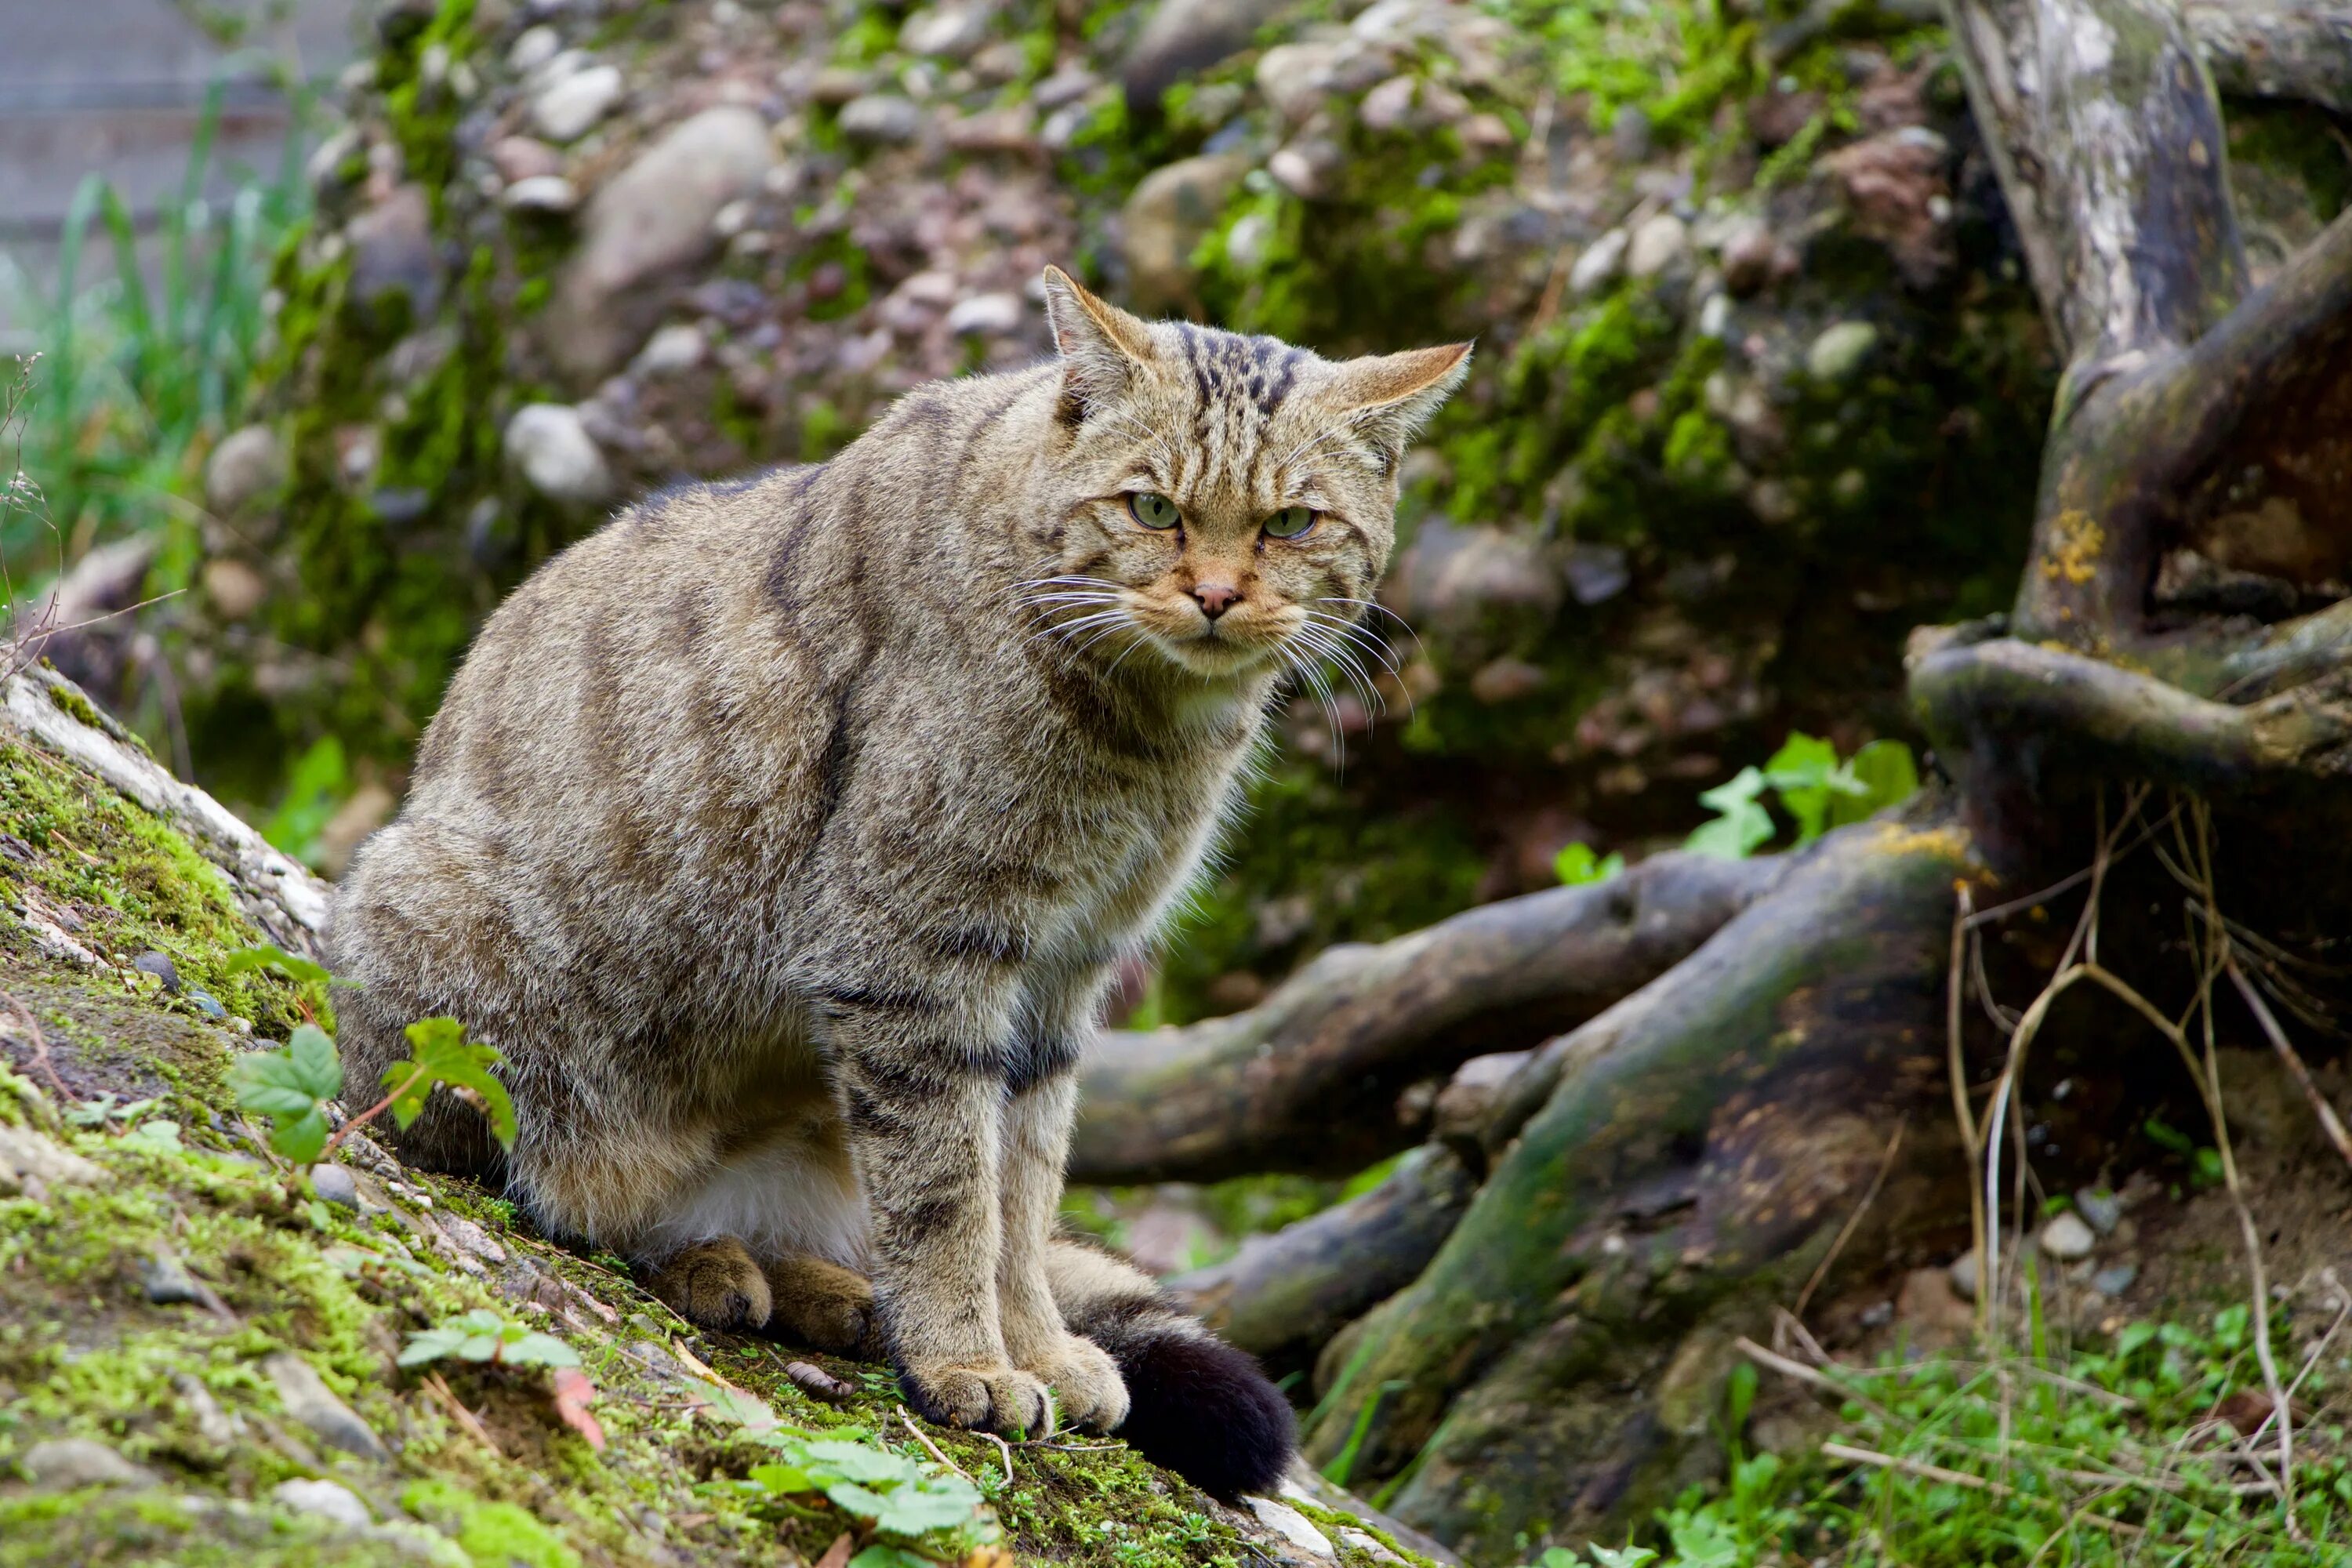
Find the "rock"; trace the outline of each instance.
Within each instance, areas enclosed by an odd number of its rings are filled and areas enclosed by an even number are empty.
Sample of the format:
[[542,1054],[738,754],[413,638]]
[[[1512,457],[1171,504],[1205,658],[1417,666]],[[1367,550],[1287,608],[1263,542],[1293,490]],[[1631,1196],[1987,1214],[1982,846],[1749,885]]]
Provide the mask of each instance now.
[[1457,527],[1433,521],[1424,523],[1392,573],[1389,597],[1433,647],[1444,645],[1464,658],[1498,656],[1523,634],[1533,634],[1550,623],[1565,597],[1562,578],[1538,541],[1489,525]]
[[618,68],[609,65],[594,65],[563,75],[541,90],[531,104],[532,121],[541,133],[556,143],[570,142],[586,132],[620,103],[625,92],[625,80]]
[[1333,89],[1333,72],[1341,54],[1340,46],[1328,41],[1277,44],[1261,55],[1254,79],[1261,94],[1283,119],[1295,122],[1305,121],[1324,102]]
[[874,144],[900,144],[914,141],[921,132],[924,118],[922,110],[908,99],[896,94],[871,93],[858,97],[843,106],[839,113],[839,127],[843,135],[852,141]]
[[1569,277],[1569,289],[1572,295],[1580,298],[1592,295],[1614,278],[1623,262],[1631,237],[1623,228],[1609,230],[1585,248],[1572,266]]
[[1341,1527],[1335,1531],[1340,1543],[1369,1557],[1377,1563],[1403,1566],[1405,1560],[1381,1542],[1379,1539],[1363,1531]]
[[313,1367],[290,1352],[278,1352],[265,1358],[260,1365],[273,1384],[287,1413],[329,1446],[367,1459],[383,1461],[391,1457],[373,1429],[329,1389]]
[[1547,672],[1538,666],[1517,658],[1498,658],[1481,667],[1470,679],[1470,691],[1480,703],[1491,706],[1522,700],[1543,689],[1549,679]]
[[1369,91],[1360,102],[1358,112],[1360,121],[1369,129],[1381,132],[1392,132],[1408,128],[1416,123],[1414,110],[1419,80],[1411,75],[1400,75],[1382,81]]
[[243,512],[251,504],[270,499],[287,482],[289,468],[285,449],[275,430],[266,424],[245,426],[224,437],[207,458],[204,476],[206,502],[214,512],[228,517]]
[[2137,1279],[2137,1268],[2136,1264],[2122,1263],[2097,1271],[2092,1278],[2091,1287],[2101,1294],[2112,1298],[2120,1297]]
[[1948,1275],[1953,1289],[1961,1298],[1973,1300],[1978,1293],[1980,1263],[1977,1250],[1971,1247],[1954,1260],[1948,1268]]
[[2074,1209],[2098,1235],[2103,1237],[2114,1234],[2122,1218],[2122,1204],[2116,1193],[2104,1188],[2082,1188],[2074,1194]]
[[184,999],[200,1013],[208,1018],[216,1021],[225,1020],[227,1016],[226,1009],[218,1000],[206,992],[192,987],[185,991]]
[[898,43],[901,48],[914,54],[965,59],[987,39],[993,17],[991,6],[978,3],[961,5],[947,5],[915,12],[900,27]]
[[204,1304],[207,1293],[192,1276],[183,1260],[170,1251],[158,1251],[142,1265],[141,1275],[142,1287],[147,1299],[152,1305]]
[[1894,1304],[1892,1316],[1904,1323],[1908,1337],[1915,1342],[1942,1345],[1956,1342],[1974,1327],[1974,1311],[1964,1293],[1957,1289],[1952,1273],[1948,1269],[1920,1268],[1906,1274]]
[[205,595],[223,620],[235,623],[249,618],[261,605],[268,595],[268,581],[251,564],[233,557],[218,557],[206,562],[201,571],[201,581]]
[[571,182],[561,174],[537,174],[516,181],[505,187],[500,195],[501,204],[512,210],[556,214],[568,213],[575,208],[579,200],[577,191]]
[[766,123],[755,110],[740,105],[723,105],[704,110],[670,130],[593,195],[583,214],[582,246],[563,269],[547,312],[544,342],[560,365],[584,385],[593,385],[618,367],[668,306],[665,291],[646,286],[706,257],[719,243],[712,226],[718,212],[732,201],[757,194],[774,156]]
[[224,1412],[209,1389],[190,1372],[173,1372],[171,1380],[174,1391],[188,1408],[205,1442],[218,1447],[229,1447],[242,1437],[245,1428],[241,1419]]
[[441,1229],[457,1246],[468,1253],[489,1263],[505,1263],[508,1258],[508,1251],[478,1224],[460,1215],[444,1214],[438,1221]]
[[24,1452],[19,1461],[37,1489],[44,1491],[68,1491],[88,1487],[154,1486],[157,1479],[151,1471],[127,1460],[108,1446],[88,1438],[64,1438],[38,1442]]
[[527,28],[516,39],[507,54],[507,65],[516,76],[527,76],[547,65],[561,51],[562,40],[555,28],[542,24]]
[[563,158],[555,149],[534,138],[518,135],[503,138],[492,145],[488,153],[489,160],[502,180],[511,184],[533,178],[562,174]]
[[1807,372],[1817,381],[1832,384],[1849,379],[1861,366],[1876,345],[1879,334],[1875,326],[1866,321],[1856,321],[1835,323],[1817,336],[1808,350],[1806,359]]
[[1261,1525],[1278,1535],[1307,1556],[1321,1560],[1336,1560],[1337,1552],[1331,1542],[1303,1514],[1290,1505],[1262,1497],[1245,1496],[1243,1500]]
[[94,1185],[105,1180],[105,1170],[33,1129],[0,1123],[0,1193],[29,1192],[37,1196],[41,1189],[57,1184]]
[[1007,292],[979,294],[960,301],[947,315],[946,327],[957,336],[1009,337],[1018,331],[1026,314],[1026,306],[1018,295]]
[[314,1194],[322,1201],[356,1211],[362,1206],[356,1178],[351,1170],[338,1163],[320,1163],[311,1166],[309,1173]]
[[373,1515],[365,1503],[353,1492],[338,1483],[329,1479],[290,1479],[275,1486],[270,1494],[272,1500],[291,1511],[325,1520],[351,1529],[364,1530],[373,1523]]
[[137,956],[132,962],[132,969],[157,976],[166,993],[177,993],[181,986],[175,965],[168,954],[151,950]]
[[677,323],[663,327],[654,333],[631,364],[632,374],[647,378],[674,374],[693,369],[705,360],[709,344],[703,330],[694,323]]
[[1735,296],[1748,299],[1764,288],[1772,277],[1777,245],[1769,230],[1760,223],[1744,226],[1726,242],[1721,255],[1725,287]]
[[1682,219],[1669,213],[1662,213],[1646,219],[1633,235],[1624,256],[1627,273],[1636,279],[1655,278],[1682,258],[1688,250],[1688,228]]
[[1121,68],[1122,83],[1130,112],[1139,118],[1157,116],[1162,93],[1170,87],[1248,46],[1258,30],[1283,8],[1283,0],[1161,0],[1131,45]]
[[1035,84],[1029,93],[1030,101],[1038,110],[1049,113],[1077,102],[1090,94],[1098,84],[1099,79],[1083,68],[1074,65],[1062,67]]
[[533,488],[552,500],[591,506],[605,500],[612,493],[612,477],[601,451],[588,433],[578,408],[558,404],[531,404],[519,409],[509,420],[503,437],[507,458]]
[[1129,292],[1137,308],[1146,313],[1180,312],[1195,303],[1196,281],[1191,262],[1193,253],[1216,223],[1233,192],[1253,163],[1244,153],[1226,153],[1185,158],[1154,170],[1137,184],[1122,209],[1122,247],[1128,268]]
[[2087,1257],[2096,1245],[2096,1236],[2081,1216],[2070,1210],[2053,1216],[2042,1228],[2039,1237],[2039,1245],[2043,1252],[2061,1261],[2072,1261]]
[[1331,193],[1336,174],[1347,164],[1346,152],[1336,142],[1325,138],[1307,138],[1278,149],[1267,162],[1267,173],[1279,184],[1304,200],[1318,200]]
[[362,301],[373,306],[396,293],[407,295],[413,321],[431,317],[440,299],[441,277],[431,232],[431,206],[426,190],[414,183],[396,186],[373,206],[350,221],[344,234],[351,249],[351,290]]

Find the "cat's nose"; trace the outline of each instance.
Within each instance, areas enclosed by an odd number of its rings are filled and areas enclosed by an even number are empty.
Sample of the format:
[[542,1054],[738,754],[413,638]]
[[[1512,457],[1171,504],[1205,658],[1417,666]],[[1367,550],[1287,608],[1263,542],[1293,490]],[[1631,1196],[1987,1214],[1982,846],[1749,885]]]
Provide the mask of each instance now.
[[1190,591],[1210,620],[1216,619],[1241,598],[1241,595],[1237,587],[1230,584],[1214,583],[1200,583]]

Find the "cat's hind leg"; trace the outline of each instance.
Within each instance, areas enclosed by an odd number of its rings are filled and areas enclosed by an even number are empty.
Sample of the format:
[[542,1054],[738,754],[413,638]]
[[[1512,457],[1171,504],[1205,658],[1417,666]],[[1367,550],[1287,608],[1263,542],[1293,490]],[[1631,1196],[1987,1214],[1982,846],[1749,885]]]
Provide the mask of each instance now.
[[879,1330],[872,1283],[864,1274],[812,1254],[793,1253],[761,1264],[772,1305],[765,1329],[771,1334],[815,1350],[867,1361],[885,1362],[888,1357]]
[[676,1253],[646,1271],[646,1289],[683,1317],[700,1327],[714,1330],[760,1329],[770,1323],[773,1293],[765,1272],[741,1240],[729,1236],[698,1242]]

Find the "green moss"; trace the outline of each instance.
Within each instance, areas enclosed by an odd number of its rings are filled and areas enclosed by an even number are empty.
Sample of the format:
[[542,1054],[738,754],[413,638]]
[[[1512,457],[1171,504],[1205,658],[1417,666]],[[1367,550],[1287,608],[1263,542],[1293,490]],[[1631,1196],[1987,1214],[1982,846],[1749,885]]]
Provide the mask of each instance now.
[[2231,158],[2287,176],[2309,194],[2315,220],[2324,225],[2352,205],[2352,148],[2347,148],[2337,121],[2324,110],[2309,104],[2232,100],[2227,113],[2227,130]]
[[520,1507],[510,1503],[486,1502],[443,1480],[428,1479],[413,1482],[402,1492],[401,1503],[414,1514],[450,1533],[478,1568],[579,1568],[581,1555]]
[[52,704],[88,727],[103,730],[105,726],[96,710],[78,690],[67,687],[54,686],[47,689]]

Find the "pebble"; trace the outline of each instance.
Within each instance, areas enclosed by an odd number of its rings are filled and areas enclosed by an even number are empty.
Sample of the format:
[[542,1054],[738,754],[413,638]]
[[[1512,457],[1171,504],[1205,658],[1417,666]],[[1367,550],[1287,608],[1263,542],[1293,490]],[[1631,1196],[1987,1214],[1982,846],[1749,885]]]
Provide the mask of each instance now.
[[1647,219],[1633,234],[1625,254],[1626,271],[1637,279],[1657,277],[1683,258],[1688,248],[1688,228],[1682,219],[1670,213],[1661,213]]
[[197,988],[189,988],[184,994],[184,999],[207,1018],[216,1021],[226,1020],[227,1015],[225,1006],[208,993]]
[[335,1481],[325,1479],[289,1479],[278,1484],[269,1494],[274,1501],[294,1512],[322,1519],[353,1529],[365,1529],[374,1522],[367,1506],[355,1493]]
[[870,93],[854,99],[843,106],[839,114],[839,128],[845,138],[872,144],[898,144],[911,142],[920,133],[923,122],[922,110],[908,99],[894,94]]
[[552,26],[541,25],[527,28],[517,37],[507,57],[508,67],[518,75],[527,75],[545,66],[560,52],[562,46],[561,37]]
[[182,1371],[172,1374],[172,1386],[193,1415],[199,1433],[208,1444],[220,1447],[230,1447],[240,1439],[245,1430],[242,1420],[225,1412],[208,1388],[191,1373]]
[[1549,682],[1546,670],[1525,660],[1506,658],[1496,659],[1481,667],[1473,676],[1469,684],[1472,696],[1483,705],[1494,706],[1518,700],[1536,693]]
[[1214,226],[1233,192],[1252,165],[1249,156],[1237,152],[1191,156],[1155,169],[1137,184],[1122,208],[1121,245],[1128,266],[1129,287],[1139,306],[1148,311],[1177,311],[1192,300],[1196,288],[1192,258],[1200,243]]
[[500,195],[501,204],[512,210],[558,214],[570,212],[578,205],[579,195],[571,181],[559,174],[533,174],[505,186]]
[[1316,200],[1330,193],[1335,176],[1349,160],[1338,144],[1325,138],[1308,138],[1280,148],[1268,161],[1265,171],[1276,182],[1304,200]]
[[560,78],[539,93],[531,107],[533,123],[542,134],[558,143],[574,141],[596,124],[620,102],[625,91],[625,80],[618,68],[609,65],[591,66]]
[[510,417],[503,437],[507,458],[529,483],[542,494],[561,501],[589,505],[604,501],[612,491],[612,476],[600,449],[587,431],[579,410],[570,405],[541,403],[524,405]]
[[439,1219],[440,1227],[458,1247],[476,1257],[490,1263],[505,1263],[509,1258],[506,1249],[474,1221],[457,1215],[446,1215]]
[[1817,336],[1807,351],[1806,362],[1808,372],[1817,382],[1836,383],[1846,380],[1861,367],[1877,343],[1879,331],[1871,322],[1856,321],[1835,323]]
[[1337,1552],[1330,1541],[1306,1516],[1288,1505],[1261,1497],[1246,1496],[1243,1500],[1262,1526],[1282,1537],[1293,1546],[1312,1557],[1324,1560],[1336,1560]]
[[2042,1229],[2039,1238],[2040,1248],[2053,1258],[2063,1261],[2071,1261],[2086,1257],[2095,1246],[2096,1237],[2091,1226],[2077,1214],[2070,1211],[2054,1215]]
[[102,1443],[83,1437],[41,1441],[24,1452],[19,1461],[37,1489],[47,1491],[67,1491],[92,1486],[149,1486],[157,1479],[150,1470],[131,1462]]
[[2101,1236],[2113,1235],[2123,1216],[2120,1201],[2114,1192],[2104,1189],[2083,1188],[2077,1191],[2074,1198],[2076,1212]]
[[132,962],[133,969],[156,976],[166,992],[176,993],[181,987],[175,966],[170,956],[158,951],[150,950],[140,954]]
[[268,497],[285,483],[289,471],[283,446],[272,426],[258,424],[243,426],[224,437],[205,462],[205,487],[207,503],[215,512],[229,516],[241,511],[250,503]]
[[1974,1300],[1977,1295],[1980,1265],[1978,1251],[1972,1247],[1957,1258],[1948,1267],[1948,1273],[1954,1290],[1962,1298]]
[[1363,1531],[1341,1527],[1336,1532],[1340,1543],[1364,1554],[1377,1563],[1404,1565],[1405,1560],[1381,1543],[1379,1539]]
[[1623,228],[1609,230],[1585,248],[1571,268],[1569,278],[1570,293],[1580,298],[1593,294],[1614,278],[1623,262],[1631,237]]
[[488,158],[502,180],[516,183],[535,177],[560,174],[563,166],[562,156],[555,149],[534,138],[518,135],[502,138],[489,149]]
[[356,1179],[351,1170],[338,1163],[320,1163],[310,1167],[310,1177],[315,1195],[322,1201],[352,1210],[362,1207]]
[[979,3],[965,5],[939,7],[915,12],[901,27],[898,37],[900,47],[911,53],[962,59],[970,55],[987,39],[992,18],[989,7]]
[[395,292],[407,294],[413,320],[431,320],[441,296],[441,270],[431,230],[430,199],[422,185],[408,183],[396,187],[347,225],[343,234],[351,248],[351,289],[359,300],[372,304]]
[[368,1459],[383,1461],[390,1456],[374,1431],[331,1392],[310,1364],[290,1352],[278,1351],[260,1363],[289,1415],[327,1445]]
[[959,336],[1005,337],[1017,332],[1027,312],[1024,302],[1019,296],[1006,291],[975,295],[961,301],[949,311],[945,323],[950,332]]
[[205,1294],[180,1258],[170,1251],[158,1251],[142,1263],[141,1273],[142,1286],[148,1300],[156,1305],[203,1303]]
[[201,573],[205,595],[226,622],[237,622],[247,618],[260,607],[268,594],[268,583],[258,571],[243,561],[223,557],[205,562]]
[[704,362],[709,343],[701,328],[694,323],[674,323],[656,330],[632,363],[632,371],[642,378],[667,375],[689,371]]
[[2124,1263],[2101,1269],[2093,1276],[2091,1282],[2092,1288],[2105,1296],[2112,1298],[2118,1297],[2135,1282],[2137,1273],[2137,1264]]
[[32,1129],[0,1123],[0,1194],[51,1184],[94,1184],[105,1178],[103,1169]]

